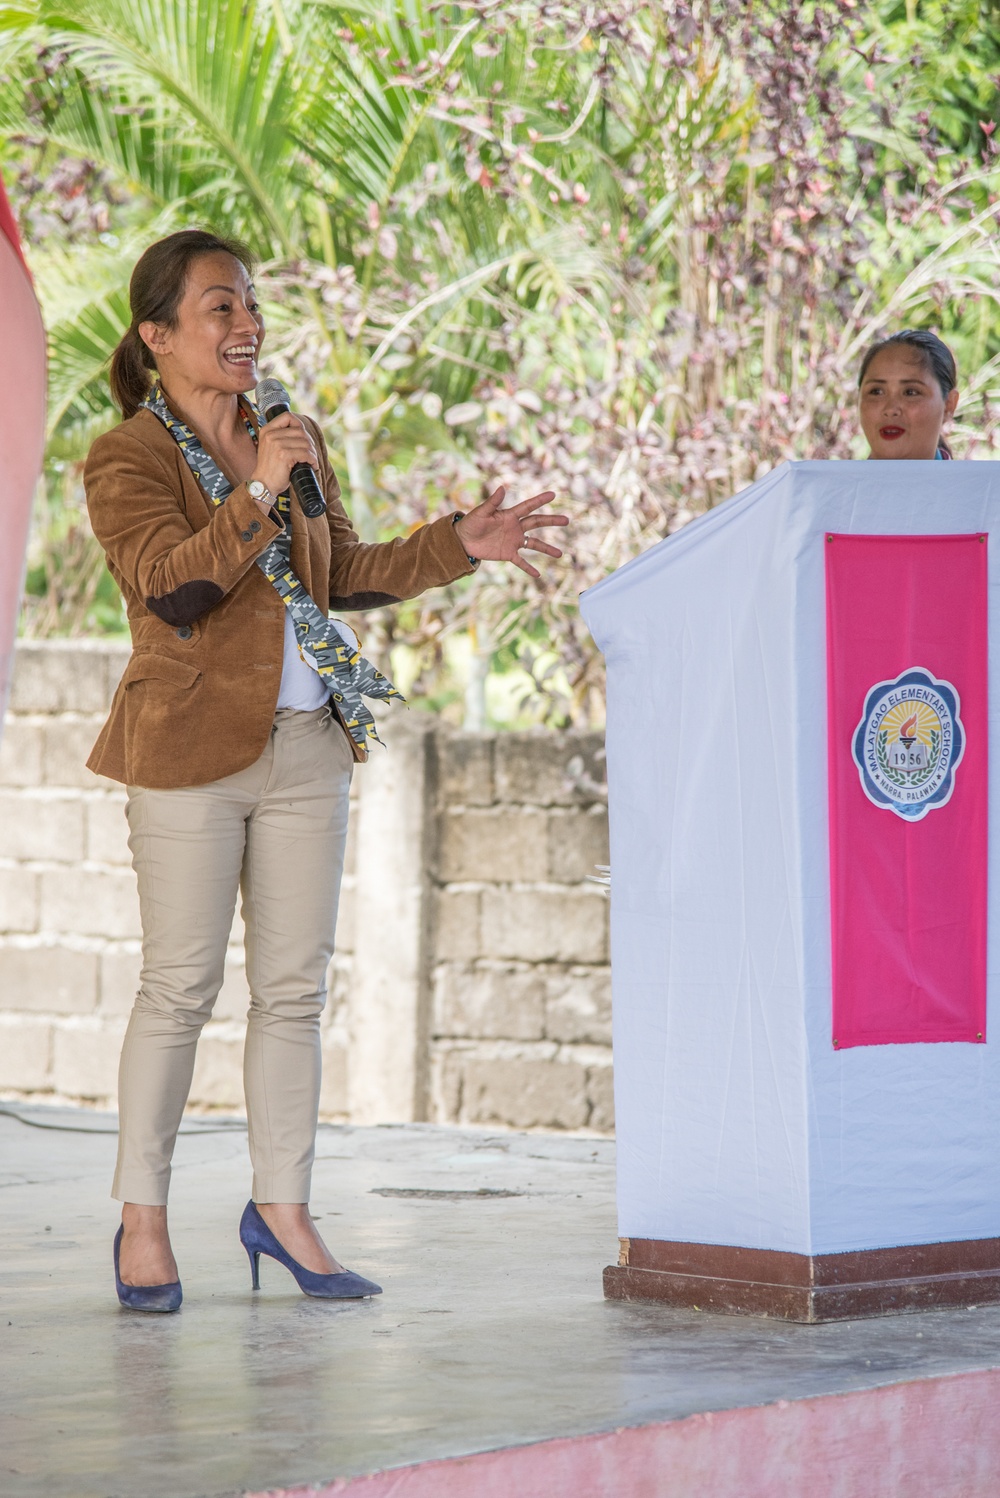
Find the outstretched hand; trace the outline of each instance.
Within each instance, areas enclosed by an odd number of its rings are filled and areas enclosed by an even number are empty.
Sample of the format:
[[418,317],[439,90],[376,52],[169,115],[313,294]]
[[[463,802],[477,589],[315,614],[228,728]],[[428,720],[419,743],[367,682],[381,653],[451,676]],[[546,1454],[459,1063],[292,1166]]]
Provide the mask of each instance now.
[[531,534],[536,528],[568,525],[568,516],[546,512],[538,513],[540,507],[554,498],[554,491],[546,491],[505,509],[501,508],[506,490],[501,486],[482,504],[466,514],[456,524],[456,530],[468,556],[480,559],[512,562],[531,577],[538,578],[540,573],[519,554],[524,549],[559,558],[562,554],[561,550]]

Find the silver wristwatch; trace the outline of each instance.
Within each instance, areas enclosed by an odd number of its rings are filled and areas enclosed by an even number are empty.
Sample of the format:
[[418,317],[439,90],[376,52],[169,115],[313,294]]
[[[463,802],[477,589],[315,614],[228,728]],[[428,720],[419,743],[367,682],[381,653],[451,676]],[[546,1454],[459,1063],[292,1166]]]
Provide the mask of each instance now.
[[262,481],[256,480],[250,480],[247,485],[248,490],[252,498],[256,501],[266,501],[273,504],[273,498],[268,488]]

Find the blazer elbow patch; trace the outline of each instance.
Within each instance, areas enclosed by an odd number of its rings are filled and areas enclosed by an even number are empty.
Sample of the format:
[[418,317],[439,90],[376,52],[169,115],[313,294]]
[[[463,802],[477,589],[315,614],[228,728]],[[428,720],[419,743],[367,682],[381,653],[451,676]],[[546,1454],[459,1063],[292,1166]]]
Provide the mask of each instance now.
[[157,597],[150,596],[145,599],[145,608],[172,627],[182,626],[193,622],[218,604],[224,598],[224,590],[217,584],[208,580],[194,580],[182,584],[167,594]]
[[396,604],[402,601],[399,597],[385,593],[375,592],[359,592],[351,595],[343,596],[330,595],[330,609],[337,611],[361,611]]

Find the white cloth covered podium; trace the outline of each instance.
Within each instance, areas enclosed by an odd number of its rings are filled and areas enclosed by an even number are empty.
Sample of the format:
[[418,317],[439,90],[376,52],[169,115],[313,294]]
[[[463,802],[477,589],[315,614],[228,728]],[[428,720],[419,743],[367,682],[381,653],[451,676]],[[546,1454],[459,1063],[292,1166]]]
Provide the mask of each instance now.
[[[1000,1035],[996,1019],[1000,920],[999,762],[986,759],[985,635],[988,617],[990,725],[1000,699],[1000,598],[995,561],[986,605],[986,559],[1000,541],[1000,462],[866,462],[789,463],[636,559],[583,595],[582,613],[607,662],[614,1038],[620,1262],[605,1272],[606,1294],[810,1321],[1000,1299]],[[857,537],[937,537],[925,556],[943,555],[944,538],[962,538],[983,575],[983,690],[953,683],[970,756],[954,760],[954,782],[917,810],[880,804],[846,733],[828,739],[827,553]],[[920,971],[888,998],[916,1034],[949,1033],[963,1039],[879,1043],[862,1037],[837,1045],[831,961],[831,776],[839,754],[850,815],[839,851],[846,900],[852,892],[852,858],[867,858],[883,832],[901,852],[887,880],[925,903],[936,880],[946,902],[954,874],[909,860],[921,837],[946,837],[953,816],[968,819],[949,856],[961,871],[965,839],[983,826],[982,907],[990,948],[981,958],[986,1022],[974,1005],[954,1029],[934,1030],[937,1000],[962,1006],[968,993],[923,994]],[[937,604],[933,581],[913,597],[890,565],[870,628],[862,606],[854,623],[878,660],[880,617],[912,620],[922,654],[934,653],[919,624]],[[916,693],[942,716],[953,672],[925,659],[901,660],[872,683],[872,700],[912,665],[931,686]],[[927,753],[901,751],[922,728],[896,727],[886,775],[926,777]],[[847,950],[837,983],[865,977],[865,943]],[[932,962],[944,952],[925,918],[919,934]],[[950,931],[963,962],[979,938]],[[851,730],[870,705],[859,690]]]

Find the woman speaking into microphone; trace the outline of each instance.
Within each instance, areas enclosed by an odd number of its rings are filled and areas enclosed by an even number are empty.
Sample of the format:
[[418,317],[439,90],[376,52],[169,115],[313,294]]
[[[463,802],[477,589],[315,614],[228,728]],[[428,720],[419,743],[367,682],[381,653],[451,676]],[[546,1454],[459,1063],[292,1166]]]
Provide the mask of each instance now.
[[[191,1082],[197,1039],[219,992],[237,893],[242,892],[250,1005],[243,1063],[253,1187],[239,1229],[256,1288],[261,1253],[284,1264],[306,1294],[346,1299],[379,1293],[378,1285],[341,1267],[321,1239],[308,1212],[321,1068],[319,1025],[334,937],[353,765],[364,758],[376,730],[365,699],[398,695],[328,612],[375,607],[405,599],[474,571],[480,559],[506,560],[537,576],[520,551],[562,554],[534,533],[567,517],[540,512],[548,492],[501,510],[502,489],[469,514],[444,517],[387,544],[362,544],[350,526],[317,424],[284,410],[262,425],[246,393],[254,388],[265,326],[252,284],[253,259],[244,246],[201,231],[180,231],[150,246],[134,268],[130,286],[131,324],[112,359],[110,387],[125,419],[92,445],[84,478],[92,524],[125,600],[134,649],[89,762],[91,770],[126,784],[130,848],[137,877],[144,940],[140,985],[123,1045],[119,1076],[120,1134],[113,1196],[124,1204],[113,1253],[119,1300],[136,1311],[176,1311],[183,1295],[168,1233],[166,1208],[172,1151]],[[320,493],[300,483],[312,473]]]

